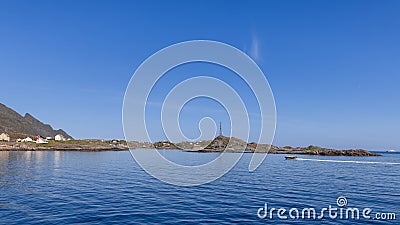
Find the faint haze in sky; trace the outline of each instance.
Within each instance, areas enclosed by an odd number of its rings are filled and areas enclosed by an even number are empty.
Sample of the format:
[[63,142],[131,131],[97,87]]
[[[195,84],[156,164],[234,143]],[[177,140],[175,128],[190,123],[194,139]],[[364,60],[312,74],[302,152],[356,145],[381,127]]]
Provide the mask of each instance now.
[[[275,96],[277,111],[277,130],[274,144],[300,146],[311,144],[339,148],[399,149],[400,107],[399,103],[400,63],[400,1],[341,0],[335,1],[285,1],[255,1],[250,4],[245,1],[161,1],[155,2],[115,1],[0,1],[0,101],[21,113],[29,112],[37,118],[58,128],[64,129],[75,138],[123,138],[121,114],[124,91],[135,69],[150,55],[163,48],[178,42],[195,39],[207,39],[225,42],[244,51],[257,62],[267,77]],[[224,130],[230,130],[224,112],[218,113],[221,107],[211,102],[199,100],[187,106],[204,108],[200,113],[190,113],[193,108],[184,109],[185,121],[182,128],[190,136],[198,135],[197,119],[208,111],[224,124]],[[246,92],[243,85],[227,72],[219,69],[204,67],[205,72],[181,69],[175,76],[188,76],[210,74],[221,78],[242,90],[241,94],[249,103],[250,111],[257,113],[250,94]],[[258,121],[255,115],[249,122],[257,127]],[[161,88],[167,88],[169,84],[160,82]],[[158,97],[156,92],[153,100],[157,103]]]
[[253,60],[254,60],[258,62],[261,58],[260,52],[259,41],[257,37],[255,36],[253,36],[251,45],[250,49],[248,53],[251,58],[252,56]]

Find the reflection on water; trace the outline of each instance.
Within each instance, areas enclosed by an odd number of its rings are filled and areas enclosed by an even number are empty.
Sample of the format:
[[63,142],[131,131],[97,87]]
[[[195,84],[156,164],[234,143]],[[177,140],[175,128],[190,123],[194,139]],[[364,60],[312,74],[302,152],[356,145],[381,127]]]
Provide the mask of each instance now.
[[10,152],[8,151],[0,151],[0,158],[1,162],[6,161],[8,158],[10,154]]
[[54,154],[54,165],[55,167],[59,167],[60,166],[60,162],[62,154],[62,152],[60,151],[55,151]]
[[0,151],[0,178],[3,185],[14,186],[16,187],[19,186],[23,187],[24,183],[20,182],[26,178],[32,178],[37,175],[40,176],[40,173],[38,173],[37,168],[42,168],[46,167],[50,171],[55,171],[55,169],[60,166],[61,159],[64,152],[60,151]]
[[43,151],[14,151],[16,152],[10,151],[0,151],[0,162],[7,162],[11,161],[11,162],[16,160],[20,162],[31,163],[33,159],[34,163],[40,163],[43,159],[45,152]]

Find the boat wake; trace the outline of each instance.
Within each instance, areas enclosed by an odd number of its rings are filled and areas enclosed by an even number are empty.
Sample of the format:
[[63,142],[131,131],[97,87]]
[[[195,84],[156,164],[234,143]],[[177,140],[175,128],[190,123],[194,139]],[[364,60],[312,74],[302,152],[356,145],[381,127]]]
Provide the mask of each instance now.
[[393,165],[400,165],[400,162],[382,162],[364,161],[359,161],[341,160],[333,160],[315,159],[297,158],[296,159],[296,160],[309,161],[326,162],[343,163],[348,163],[365,164],[376,164]]

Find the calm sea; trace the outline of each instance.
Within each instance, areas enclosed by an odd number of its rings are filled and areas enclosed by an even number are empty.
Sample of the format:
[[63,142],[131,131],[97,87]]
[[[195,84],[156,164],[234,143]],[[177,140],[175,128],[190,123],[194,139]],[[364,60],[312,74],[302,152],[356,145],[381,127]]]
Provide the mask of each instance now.
[[[279,219],[276,214],[271,218],[260,219],[257,215],[258,210],[267,204],[269,208],[283,208],[288,211],[293,208],[300,210],[312,207],[318,211],[325,207],[338,207],[337,198],[341,196],[346,198],[348,207],[357,207],[360,211],[366,208],[371,208],[371,218],[377,213],[396,213],[396,220],[368,220],[380,224],[400,224],[400,164],[361,164],[357,161],[388,162],[400,162],[400,154],[384,153],[383,157],[326,157],[298,156],[309,160],[284,160],[284,155],[268,155],[266,160],[255,172],[249,173],[247,169],[251,154],[245,154],[236,167],[220,179],[205,185],[194,187],[181,187],[165,184],[147,174],[135,162],[128,151],[116,152],[55,152],[0,152],[0,224],[64,224],[77,223],[100,224],[114,223],[123,224],[173,224],[177,223],[200,224],[204,223],[227,224],[235,223],[250,224],[357,224],[366,223],[366,219],[331,219],[327,214],[322,220],[304,219]],[[214,158],[219,155],[215,153],[194,153],[169,150],[161,153],[172,160],[194,164]],[[340,160],[351,160],[357,162],[347,163]],[[323,159],[339,161],[316,161]]]

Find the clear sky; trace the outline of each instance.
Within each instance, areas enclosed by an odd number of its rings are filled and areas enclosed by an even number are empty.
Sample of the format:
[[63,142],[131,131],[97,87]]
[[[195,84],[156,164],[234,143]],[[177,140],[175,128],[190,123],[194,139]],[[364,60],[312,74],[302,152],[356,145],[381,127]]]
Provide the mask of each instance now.
[[[207,39],[225,42],[246,52],[255,60],[266,75],[275,96],[277,111],[277,127],[274,145],[306,146],[311,144],[338,148],[399,149],[400,107],[399,103],[400,91],[400,1],[362,0],[308,1],[142,1],[26,1],[0,1],[0,101],[22,114],[28,112],[56,128],[63,128],[75,138],[123,138],[121,115],[124,92],[134,71],[148,56],[165,47],[178,42],[196,39]],[[190,133],[191,127],[187,125],[182,128]]]

